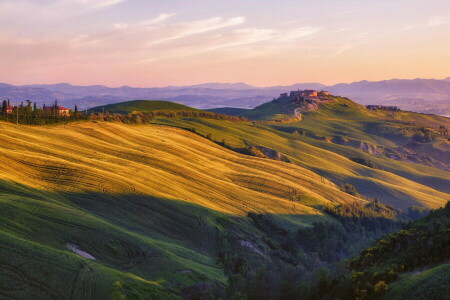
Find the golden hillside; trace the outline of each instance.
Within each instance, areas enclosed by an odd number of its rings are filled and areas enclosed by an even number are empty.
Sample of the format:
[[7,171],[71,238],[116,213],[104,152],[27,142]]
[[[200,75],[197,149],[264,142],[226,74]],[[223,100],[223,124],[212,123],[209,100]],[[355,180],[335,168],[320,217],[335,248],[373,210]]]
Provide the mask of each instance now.
[[317,210],[290,200],[293,194],[317,203],[351,201],[357,199],[340,191],[334,184],[312,172],[297,166],[277,161],[241,155],[223,148],[190,132],[170,127],[154,125],[142,126],[129,126],[111,123],[96,123],[90,122],[46,127],[18,126],[2,123],[0,138],[0,159],[3,167],[0,173],[1,179],[18,183],[39,190],[53,191],[61,193],[74,192],[99,192],[111,194],[144,194],[194,203],[214,210],[231,214],[242,215],[250,211],[278,214],[321,214]]

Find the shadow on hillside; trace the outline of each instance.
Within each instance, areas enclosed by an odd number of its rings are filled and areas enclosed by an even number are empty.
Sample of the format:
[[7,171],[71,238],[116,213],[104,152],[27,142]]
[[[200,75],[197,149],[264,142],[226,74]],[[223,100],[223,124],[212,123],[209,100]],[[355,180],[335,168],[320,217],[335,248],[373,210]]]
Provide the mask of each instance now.
[[[374,219],[370,226],[353,217],[323,218],[329,222],[312,224],[309,228],[298,224],[304,216],[292,215],[275,215],[250,213],[246,216],[234,216],[210,210],[201,206],[176,200],[166,199],[139,194],[113,194],[90,192],[59,193],[40,190],[10,182],[0,181],[0,254],[10,261],[0,261],[0,265],[8,266],[13,272],[11,283],[33,286],[33,282],[49,270],[61,276],[61,280],[74,281],[73,276],[86,273],[94,290],[101,282],[95,282],[99,265],[149,280],[164,280],[164,286],[175,290],[204,281],[213,280],[225,281],[223,273],[228,276],[241,273],[244,267],[248,270],[255,270],[261,267],[272,270],[295,268],[305,277],[317,268],[354,254],[371,240],[393,229]],[[97,259],[87,264],[87,260],[71,252],[67,244],[73,245]],[[63,297],[67,296],[65,290],[56,286],[40,292],[46,295],[53,292]],[[22,275],[30,272],[41,275],[29,275],[28,282],[24,283]],[[73,265],[76,260],[80,262],[79,266]],[[28,263],[32,265],[32,269],[27,268]]]

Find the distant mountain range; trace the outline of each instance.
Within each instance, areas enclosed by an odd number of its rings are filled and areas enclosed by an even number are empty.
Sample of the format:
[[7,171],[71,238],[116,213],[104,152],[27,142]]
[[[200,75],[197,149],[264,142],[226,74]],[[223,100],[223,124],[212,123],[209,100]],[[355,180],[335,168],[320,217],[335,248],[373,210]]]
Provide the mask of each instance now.
[[155,88],[140,88],[125,86],[113,88],[100,85],[86,86],[76,86],[65,83],[49,85],[31,85],[17,86],[0,83],[0,99],[8,98],[13,102],[24,101],[28,99],[39,104],[50,103],[57,99],[61,105],[72,107],[77,104],[80,109],[87,109],[96,106],[129,100],[140,99],[167,100],[199,108],[207,109],[221,107],[253,108],[277,97],[281,93],[299,89],[329,90],[332,94],[348,97],[362,104],[378,104],[395,105],[405,110],[446,115],[450,115],[450,77],[441,80],[431,79],[416,79],[410,80],[396,79],[372,82],[368,81],[362,81],[350,83],[344,83],[328,86],[318,83],[300,83],[288,86],[256,87],[243,83],[209,83],[187,86],[171,86]]

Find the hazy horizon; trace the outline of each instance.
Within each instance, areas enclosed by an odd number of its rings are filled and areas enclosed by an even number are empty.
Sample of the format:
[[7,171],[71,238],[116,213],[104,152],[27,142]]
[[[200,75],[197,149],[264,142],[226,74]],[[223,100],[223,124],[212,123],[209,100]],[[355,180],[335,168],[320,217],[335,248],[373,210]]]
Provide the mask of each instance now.
[[211,82],[243,82],[255,86],[288,85],[299,82],[319,82],[327,85],[364,80],[377,81],[389,78],[447,78],[450,66],[450,7],[447,1],[438,0],[360,1],[284,1],[282,6],[273,0],[223,1],[206,2],[197,0],[187,3],[171,0],[162,3],[142,0],[49,0],[40,1],[5,0],[0,3],[0,62],[2,69],[0,81],[16,85],[40,83],[69,82],[74,85],[139,86],[181,86]]
[[288,87],[292,85],[299,84],[322,84],[326,86],[332,86],[338,84],[351,84],[351,83],[368,81],[369,82],[375,82],[395,80],[447,80],[450,76],[442,78],[393,78],[377,80],[370,80],[362,79],[353,81],[345,82],[335,82],[330,84],[326,84],[321,82],[301,82],[299,81],[290,83],[282,84],[270,84],[263,86],[258,86],[250,84],[246,82],[201,82],[184,85],[176,85],[172,84],[157,86],[147,86],[119,85],[109,85],[100,83],[86,84],[77,84],[69,82],[59,82],[39,83],[19,84],[15,84],[8,82],[0,82],[1,83],[17,86],[45,85],[51,85],[66,84],[74,86],[104,86],[110,88],[130,87],[133,88],[156,88],[175,87],[192,86],[210,84],[228,84],[232,85],[237,84],[243,84],[251,86],[255,88],[263,88],[280,86],[284,86]]

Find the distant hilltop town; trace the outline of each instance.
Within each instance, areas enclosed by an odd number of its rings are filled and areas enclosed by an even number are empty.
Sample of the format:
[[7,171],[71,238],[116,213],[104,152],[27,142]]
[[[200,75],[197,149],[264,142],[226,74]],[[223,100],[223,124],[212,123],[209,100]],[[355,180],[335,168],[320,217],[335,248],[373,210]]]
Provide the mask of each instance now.
[[[288,100],[290,102],[294,102],[300,105],[302,110],[307,110],[316,109],[319,103],[325,101],[329,100],[331,95],[328,91],[304,90],[299,90],[295,91],[291,91],[290,93],[281,93],[279,98],[273,100],[275,103]],[[399,107],[394,106],[374,105],[368,105],[365,107],[369,110],[379,110],[395,112],[400,111]]]
[[274,103],[294,103],[297,107],[294,112],[294,116],[298,116],[300,111],[313,110],[317,109],[319,107],[319,103],[331,100],[330,93],[326,91],[306,90],[298,90],[296,91],[292,91],[289,93],[281,93],[279,98],[273,100]]
[[295,91],[291,91],[288,95],[288,93],[282,93],[278,99],[282,99],[289,98],[294,101],[298,101],[313,100],[317,101],[324,97],[328,96],[331,94],[329,92],[325,91],[320,91],[320,92],[313,90],[299,90]]
[[288,93],[282,93],[279,98],[273,101],[277,102],[277,100],[282,100],[289,99],[293,102],[307,102],[311,103],[326,99],[330,94],[329,92],[325,91],[320,91],[320,92],[313,90],[299,90],[295,91],[291,91],[288,95]]

